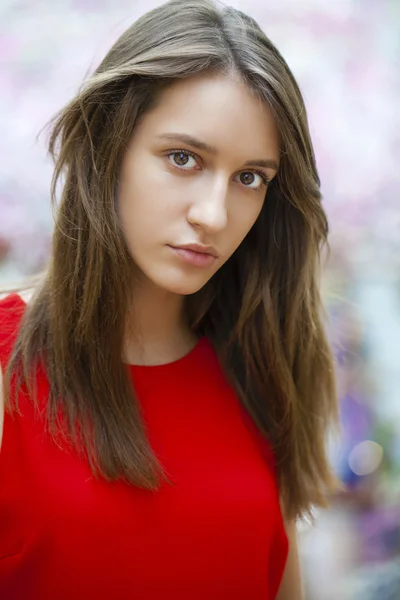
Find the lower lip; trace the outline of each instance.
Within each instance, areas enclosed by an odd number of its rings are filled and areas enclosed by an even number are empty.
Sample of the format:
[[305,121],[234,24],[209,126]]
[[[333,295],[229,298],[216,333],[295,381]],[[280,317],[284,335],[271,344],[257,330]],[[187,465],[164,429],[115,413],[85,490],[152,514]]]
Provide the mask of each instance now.
[[170,246],[171,249],[185,262],[194,266],[201,267],[210,267],[215,262],[216,258],[209,254],[198,252],[192,250]]

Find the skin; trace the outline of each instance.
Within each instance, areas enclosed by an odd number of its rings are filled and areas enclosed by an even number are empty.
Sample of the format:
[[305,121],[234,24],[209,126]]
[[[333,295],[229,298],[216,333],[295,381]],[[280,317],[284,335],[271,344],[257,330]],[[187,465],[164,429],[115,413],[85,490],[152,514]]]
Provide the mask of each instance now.
[[[266,197],[267,187],[266,180],[272,180],[279,166],[280,147],[279,134],[270,111],[243,83],[234,78],[221,75],[207,75],[177,82],[165,91],[154,109],[146,113],[135,129],[121,168],[118,207],[123,232],[137,272],[134,293],[134,305],[136,340],[131,333],[127,342],[126,361],[150,363],[176,359],[190,348],[194,341],[186,326],[182,309],[184,296],[198,291],[234,253],[257,219]],[[189,243],[209,244],[216,249],[218,256],[211,266],[201,268],[186,263],[169,247]],[[172,134],[191,136],[213,148],[200,148]],[[257,161],[251,166],[246,166],[247,161]],[[259,163],[266,160],[267,167]]]

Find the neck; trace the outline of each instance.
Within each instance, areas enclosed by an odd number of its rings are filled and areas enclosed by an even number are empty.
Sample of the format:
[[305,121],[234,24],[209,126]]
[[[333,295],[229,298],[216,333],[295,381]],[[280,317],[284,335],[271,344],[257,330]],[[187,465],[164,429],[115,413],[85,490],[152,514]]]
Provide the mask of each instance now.
[[195,346],[196,338],[187,325],[184,312],[184,296],[174,294],[156,287],[150,281],[136,283],[129,317],[125,345],[125,362],[137,365],[152,365],[163,364],[177,360],[189,352]]

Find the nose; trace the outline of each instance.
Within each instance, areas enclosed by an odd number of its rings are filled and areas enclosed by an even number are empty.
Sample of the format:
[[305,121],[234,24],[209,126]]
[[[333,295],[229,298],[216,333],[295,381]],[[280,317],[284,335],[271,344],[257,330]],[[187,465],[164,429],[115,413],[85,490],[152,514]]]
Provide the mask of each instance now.
[[217,233],[222,230],[227,226],[228,217],[227,210],[227,205],[228,183],[221,178],[210,182],[210,186],[204,185],[199,189],[195,199],[192,203],[188,211],[187,218],[191,225],[200,227],[209,233]]

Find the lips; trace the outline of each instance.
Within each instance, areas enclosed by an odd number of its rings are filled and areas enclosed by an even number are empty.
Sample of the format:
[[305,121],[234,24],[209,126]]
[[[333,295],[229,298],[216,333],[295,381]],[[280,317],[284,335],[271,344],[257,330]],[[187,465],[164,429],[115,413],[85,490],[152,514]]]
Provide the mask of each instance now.
[[199,244],[193,243],[195,244],[187,244],[176,246],[172,246],[178,249],[183,250],[187,250],[193,252],[205,255],[209,255],[215,258],[218,258],[218,254],[216,250],[213,246]]
[[217,256],[215,249],[211,247],[205,247],[204,245],[190,244],[191,245],[177,246],[169,246],[182,263],[183,262],[194,267],[203,268],[211,267],[215,263]]

